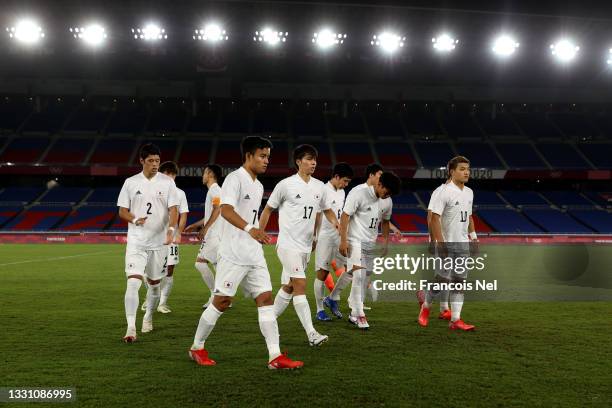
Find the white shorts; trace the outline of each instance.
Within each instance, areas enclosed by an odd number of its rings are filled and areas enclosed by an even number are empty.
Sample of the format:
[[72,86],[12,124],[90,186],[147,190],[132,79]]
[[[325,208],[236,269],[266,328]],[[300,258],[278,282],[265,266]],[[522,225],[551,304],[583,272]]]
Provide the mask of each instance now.
[[166,275],[168,251],[166,247],[158,250],[147,250],[132,248],[126,248],[125,265],[125,270],[126,276],[135,275],[145,276],[151,280],[160,280]]
[[269,272],[266,265],[238,265],[220,258],[216,268],[215,285],[214,294],[217,295],[234,297],[238,287],[241,283],[245,297],[250,297],[255,298],[263,293],[272,291],[272,287]]
[[213,236],[204,240],[201,245],[198,254],[198,258],[207,260],[214,265],[216,265],[218,261],[218,253],[220,241],[220,236]]
[[179,259],[179,249],[178,245],[174,244],[172,244],[168,246],[168,263],[167,261],[168,266],[173,266],[179,264],[180,260]]
[[310,257],[310,253],[305,253],[295,250],[277,247],[277,254],[282,266],[281,284],[285,285],[289,284],[291,278],[297,278],[306,279],[306,271],[308,263]]
[[363,248],[361,242],[349,241],[349,255],[347,258],[347,266],[349,271],[353,269],[354,265],[364,269],[370,274],[373,270],[373,264],[375,255],[373,250]]
[[325,237],[321,237],[317,243],[315,254],[315,265],[316,271],[320,270],[331,271],[331,264],[334,259],[340,261],[341,265],[346,263],[346,258],[341,255],[338,250],[339,244],[339,239],[332,239]]
[[[467,253],[463,248],[457,246],[448,250],[448,257],[442,260],[442,268],[437,267],[441,265],[436,265],[435,274],[447,280],[462,280],[467,279],[468,275],[467,268],[464,267],[466,258],[470,256],[468,249]],[[448,265],[446,259],[452,259],[453,268],[444,268]],[[458,258],[462,258],[458,262]]]

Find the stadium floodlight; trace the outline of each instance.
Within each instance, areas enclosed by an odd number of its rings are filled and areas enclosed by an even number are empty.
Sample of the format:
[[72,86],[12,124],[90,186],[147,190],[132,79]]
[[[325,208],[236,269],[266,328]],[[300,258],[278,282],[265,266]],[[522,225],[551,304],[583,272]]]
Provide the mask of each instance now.
[[46,36],[42,28],[36,21],[29,19],[24,19],[17,22],[14,26],[6,28],[10,38],[13,38],[18,41],[24,44],[29,45],[33,45],[39,42],[43,38]]
[[607,61],[606,61],[608,65],[612,65],[612,48],[610,48],[608,52],[608,57]]
[[255,32],[255,36],[253,37],[254,41],[259,42],[263,42],[270,46],[276,46],[282,42],[286,42],[288,36],[288,32],[281,32],[269,27],[266,27],[261,30]]
[[93,47],[97,47],[101,45],[107,37],[104,27],[97,23],[93,23],[85,27],[75,27],[68,29],[73,35],[74,38],[81,40],[86,44]]
[[493,43],[492,50],[496,55],[503,58],[508,57],[514,54],[516,50],[520,45],[514,38],[508,35],[500,35],[495,39]]
[[201,28],[195,30],[195,35],[193,35],[193,40],[207,41],[213,43],[215,43],[228,40],[228,36],[226,30],[219,25],[215,23],[210,23]]
[[576,56],[580,48],[572,41],[568,39],[561,39],[555,43],[550,45],[551,53],[559,62],[563,63],[567,63],[573,60]]
[[455,38],[448,34],[444,33],[432,39],[433,48],[437,51],[443,53],[447,53],[453,51],[456,47],[459,41],[459,40]]
[[163,40],[168,38],[165,29],[154,23],[147,23],[144,27],[136,28],[132,28],[132,32],[134,39],[147,41],[152,42]]
[[391,54],[395,52],[400,48],[404,46],[405,40],[407,38],[398,35],[392,32],[385,31],[379,34],[373,36],[371,41],[371,45],[380,47],[385,53]]
[[332,47],[337,45],[342,44],[347,37],[347,34],[337,33],[330,29],[326,28],[313,34],[312,43],[316,44],[318,48],[323,49],[328,49]]

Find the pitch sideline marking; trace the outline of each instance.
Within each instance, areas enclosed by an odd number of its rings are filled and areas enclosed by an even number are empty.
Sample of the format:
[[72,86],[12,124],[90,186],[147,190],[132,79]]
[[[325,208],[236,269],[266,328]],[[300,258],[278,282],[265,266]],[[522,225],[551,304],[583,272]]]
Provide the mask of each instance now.
[[99,251],[97,252],[93,252],[75,255],[58,257],[40,259],[21,261],[6,263],[0,264],[0,267],[21,264],[29,263],[44,262],[59,260],[67,259],[86,256],[93,255],[110,253],[115,251]]

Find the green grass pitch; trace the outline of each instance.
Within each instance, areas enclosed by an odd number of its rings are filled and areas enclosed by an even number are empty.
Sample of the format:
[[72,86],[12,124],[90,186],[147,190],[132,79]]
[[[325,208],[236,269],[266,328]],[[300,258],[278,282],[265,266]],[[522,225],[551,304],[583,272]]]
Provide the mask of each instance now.
[[[471,302],[468,295],[463,314],[466,321],[477,324],[477,333],[450,333],[445,324],[434,318],[426,330],[416,325],[417,305],[412,296],[404,302],[379,300],[368,315],[372,328],[362,333],[343,320],[314,325],[331,340],[321,348],[312,349],[291,306],[279,320],[282,349],[287,349],[292,357],[306,361],[303,371],[273,372],[266,368],[267,351],[258,327],[256,310],[252,301],[238,297],[233,308],[220,319],[206,346],[218,364],[214,367],[198,367],[187,356],[207,291],[193,265],[198,246],[182,245],[180,265],[176,268],[174,289],[169,302],[174,313],[154,316],[155,332],[140,336],[137,343],[129,345],[121,342],[126,327],[123,306],[125,279],[123,268],[124,246],[116,245],[0,245],[0,332],[0,387],[76,387],[77,401],[74,406],[102,407],[273,406],[585,406],[606,406],[612,399],[612,302]],[[265,248],[275,290],[279,288],[279,263],[272,247]],[[341,309],[346,312],[346,290]],[[137,323],[140,329],[142,314],[139,310]],[[141,302],[146,292],[142,287],[140,294]],[[308,284],[312,292],[312,272]],[[309,299],[314,312],[312,293]]]

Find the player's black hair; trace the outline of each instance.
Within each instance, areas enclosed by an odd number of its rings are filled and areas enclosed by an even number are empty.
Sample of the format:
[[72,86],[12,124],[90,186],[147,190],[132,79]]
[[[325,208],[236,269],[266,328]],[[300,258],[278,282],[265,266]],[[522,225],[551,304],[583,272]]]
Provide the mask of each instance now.
[[268,139],[257,136],[247,136],[242,139],[241,144],[241,154],[244,163],[246,160],[246,154],[249,153],[254,155],[257,149],[273,148],[272,142]]
[[353,169],[352,168],[348,163],[344,162],[338,162],[334,167],[332,173],[332,178],[336,176],[340,178],[342,178],[346,177],[350,179],[352,179],[354,175]]
[[293,162],[297,169],[297,166],[296,161],[301,159],[308,155],[309,155],[316,159],[318,157],[318,153],[317,149],[313,146],[308,144],[301,144],[294,149],[293,154]]
[[152,143],[147,143],[140,148],[139,157],[144,160],[149,156],[152,155],[156,155],[161,157],[161,153],[160,148],[156,145]]
[[376,163],[371,163],[366,167],[365,174],[366,179],[380,171],[384,171],[383,167],[380,165]]
[[450,172],[451,170],[455,170],[460,163],[465,163],[469,165],[470,165],[470,162],[466,157],[462,156],[455,156],[449,161],[447,165],[447,169],[449,177],[450,177]]
[[161,173],[166,173],[171,174],[178,175],[179,171],[179,169],[178,165],[174,162],[170,161],[163,162],[160,166],[158,171]]
[[221,180],[222,174],[222,169],[219,165],[215,164],[207,164],[204,168],[204,169],[208,169],[213,173],[215,178],[217,181]]
[[399,177],[395,173],[391,172],[383,172],[379,180],[382,186],[386,188],[391,196],[397,195],[400,191],[401,187],[401,181]]

